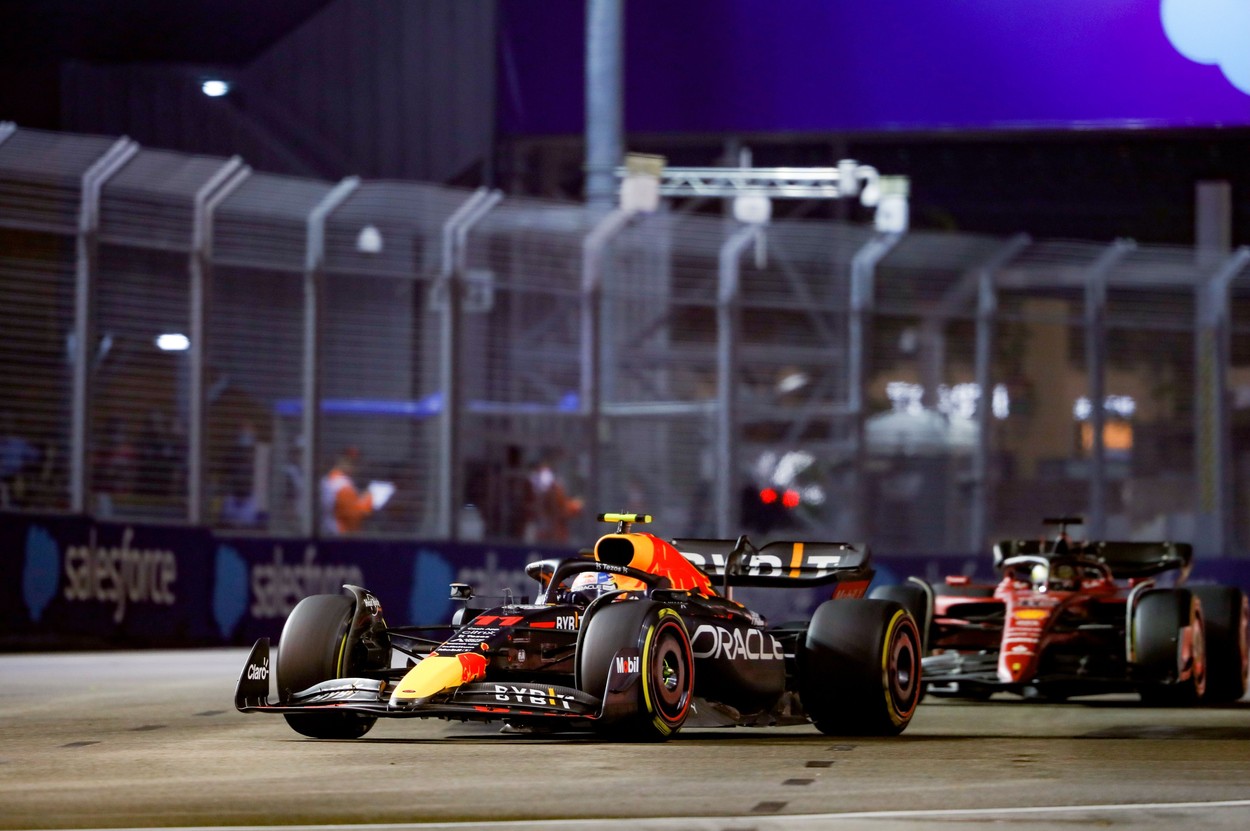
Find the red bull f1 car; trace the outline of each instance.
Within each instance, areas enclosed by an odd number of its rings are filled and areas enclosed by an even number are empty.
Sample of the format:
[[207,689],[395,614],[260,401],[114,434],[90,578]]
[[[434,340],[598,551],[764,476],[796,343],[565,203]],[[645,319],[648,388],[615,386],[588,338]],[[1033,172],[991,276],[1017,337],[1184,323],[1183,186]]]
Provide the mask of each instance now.
[[[427,717],[501,723],[519,731],[592,731],[609,737],[662,741],[688,726],[760,726],[811,723],[822,732],[838,735],[895,735],[907,728],[920,697],[920,632],[912,616],[896,601],[864,598],[873,573],[866,547],[842,543],[772,542],[757,549],[744,535],[736,540],[666,540],[631,528],[651,518],[634,514],[601,515],[617,527],[576,557],[531,563],[526,572],[538,582],[536,601],[483,608],[467,585],[452,584],[452,596],[464,603],[447,626],[389,626],[378,597],[362,587],[346,586],[343,595],[311,595],[298,603],[287,619],[274,654],[268,639],[260,639],[250,652],[236,687],[235,704],[240,711],[282,714],[292,729],[308,737],[343,739],[363,736],[380,718]],[[807,620],[773,626],[731,597],[737,586],[808,587],[830,585],[830,595]],[[276,682],[276,700],[271,700],[270,671]]]
[[998,583],[975,583],[964,577],[949,577],[938,585],[913,577],[905,584],[873,588],[872,597],[892,599],[907,607],[921,623],[924,641],[923,679],[928,693],[982,699],[1000,690],[1035,698],[1062,700],[1071,696],[1136,691],[1147,704],[1170,705],[1236,701],[1245,694],[1250,657],[1247,634],[1247,597],[1240,589],[1216,585],[1186,585],[1192,562],[1191,545],[1169,542],[1073,541],[1067,527],[1083,522],[1077,516],[1045,520],[1061,527],[1053,540],[1003,540],[992,551]]

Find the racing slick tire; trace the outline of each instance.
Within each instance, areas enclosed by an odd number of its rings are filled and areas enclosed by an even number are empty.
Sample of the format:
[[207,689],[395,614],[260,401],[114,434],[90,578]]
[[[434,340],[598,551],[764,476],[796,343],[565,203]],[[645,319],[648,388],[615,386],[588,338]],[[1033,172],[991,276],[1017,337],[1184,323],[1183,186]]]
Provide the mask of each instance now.
[[[295,606],[285,624],[280,637],[276,663],[276,675],[279,700],[284,704],[289,702],[292,694],[322,681],[351,675],[354,668],[351,664],[352,651],[346,643],[355,607],[354,600],[346,595],[327,595],[306,596]],[[354,739],[365,735],[376,722],[377,718],[350,713],[285,713],[284,718],[296,732],[312,738],[329,739]]]
[[1189,591],[1200,600],[1205,628],[1207,667],[1207,685],[1203,701],[1214,703],[1238,702],[1247,692],[1247,675],[1250,670],[1250,640],[1247,629],[1249,616],[1246,594],[1240,589],[1228,586],[1204,585],[1189,587]]
[[640,653],[640,680],[632,689],[637,701],[627,714],[605,723],[604,733],[616,738],[640,741],[666,741],[679,731],[689,712],[694,688],[694,664],[690,638],[683,620],[676,611],[649,600],[612,602],[599,609],[584,622],[578,640],[575,673],[577,688],[603,700],[606,696],[613,660],[620,649],[637,648]]
[[922,642],[926,642],[928,638],[925,630],[931,618],[930,601],[929,596],[922,587],[913,583],[895,584],[879,586],[871,591],[869,597],[875,599],[889,600],[899,603],[911,614],[922,634]]
[[830,735],[897,735],[907,727],[922,695],[921,637],[913,616],[897,602],[879,599],[826,600],[814,612],[800,656],[800,700],[806,712],[820,732]]
[[1144,593],[1133,610],[1133,641],[1135,656],[1135,670],[1141,681],[1139,692],[1144,703],[1159,706],[1180,706],[1196,704],[1203,696],[1206,685],[1206,642],[1201,603],[1188,589],[1163,589]]

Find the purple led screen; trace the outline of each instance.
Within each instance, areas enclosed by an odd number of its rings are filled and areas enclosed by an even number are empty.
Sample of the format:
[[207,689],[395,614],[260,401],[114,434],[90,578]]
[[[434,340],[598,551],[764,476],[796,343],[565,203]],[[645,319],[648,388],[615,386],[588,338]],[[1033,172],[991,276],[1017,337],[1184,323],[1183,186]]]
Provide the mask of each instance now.
[[[1031,129],[1078,127],[1100,129],[1250,126],[1250,0],[624,0],[625,129],[633,133],[896,131]],[[501,0],[499,127],[506,134],[571,134],[584,130],[585,0]]]

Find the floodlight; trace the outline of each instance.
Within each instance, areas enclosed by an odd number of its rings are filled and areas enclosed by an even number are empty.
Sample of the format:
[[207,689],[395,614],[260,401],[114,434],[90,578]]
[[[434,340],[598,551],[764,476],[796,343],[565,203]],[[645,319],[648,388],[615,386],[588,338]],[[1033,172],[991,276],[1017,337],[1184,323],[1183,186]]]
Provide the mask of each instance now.
[[379,229],[375,226],[371,224],[363,227],[358,234],[356,241],[357,250],[363,253],[375,254],[380,253],[383,249],[383,239]]
[[209,97],[221,97],[227,94],[230,90],[230,84],[224,80],[216,79],[210,79],[204,81],[201,86],[202,93]]
[[165,333],[158,336],[155,341],[156,346],[163,351],[185,351],[189,349],[190,343],[189,339],[186,335],[179,333]]

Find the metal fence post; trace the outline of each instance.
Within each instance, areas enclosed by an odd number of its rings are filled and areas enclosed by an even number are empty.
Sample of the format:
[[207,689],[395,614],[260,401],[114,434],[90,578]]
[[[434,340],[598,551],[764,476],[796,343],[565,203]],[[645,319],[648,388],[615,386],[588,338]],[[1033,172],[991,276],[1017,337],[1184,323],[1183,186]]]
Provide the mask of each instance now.
[[602,491],[600,487],[601,446],[604,439],[602,419],[603,399],[603,335],[602,331],[604,258],[608,245],[628,224],[635,212],[616,208],[605,215],[583,240],[581,316],[581,406],[589,425],[589,457],[586,499],[593,511],[599,511],[602,504]]
[[737,230],[721,245],[718,261],[717,336],[718,394],[716,445],[715,503],[717,533],[722,537],[731,536],[734,526],[733,496],[737,493],[737,462],[734,452],[737,439],[737,405],[740,277],[740,260],[742,253],[764,232],[760,226],[750,225]]
[[463,482],[461,442],[461,427],[464,411],[460,334],[465,272],[467,265],[467,237],[469,230],[503,199],[502,191],[480,188],[445,221],[443,229],[443,267],[433,291],[443,293],[445,297],[441,334],[441,354],[442,414],[440,434],[439,484],[443,497],[439,502],[437,529],[448,540],[458,540],[457,508],[463,500]]
[[1085,526],[1087,537],[1091,539],[1101,539],[1106,537],[1106,460],[1104,434],[1105,424],[1105,383],[1107,356],[1106,312],[1108,275],[1115,265],[1137,247],[1131,240],[1117,240],[1099,256],[1086,272],[1084,292],[1085,350],[1089,400],[1091,404],[1090,419],[1092,434],[1089,474],[1089,503]]
[[992,420],[992,349],[998,310],[997,272],[1032,242],[1031,238],[1022,234],[1012,238],[982,266],[977,275],[977,304],[975,344],[975,380],[979,394],[976,412],[977,422],[977,442],[973,451],[972,489],[969,510],[969,548],[973,551],[981,551],[986,542],[989,525],[989,492],[990,431]]
[[76,241],[76,265],[73,388],[72,392],[70,506],[74,513],[88,513],[88,492],[90,484],[89,439],[91,376],[95,313],[95,284],[97,264],[100,195],[105,182],[126,164],[139,151],[139,144],[127,138],[121,138],[82,174],[81,200]]
[[586,0],[586,68],[585,83],[586,105],[586,202],[593,207],[609,207],[617,193],[616,168],[621,161],[623,111],[622,96],[623,72],[623,0]]
[[1241,247],[1226,259],[1215,272],[1197,286],[1195,349],[1196,374],[1195,443],[1196,452],[1195,467],[1198,494],[1194,541],[1196,552],[1202,556],[1217,557],[1229,555],[1234,539],[1232,516],[1233,495],[1232,472],[1229,462],[1231,447],[1227,378],[1230,361],[1229,291],[1231,283],[1250,262],[1250,247]]
[[342,180],[309,212],[304,280],[304,350],[302,424],[303,450],[301,457],[303,488],[299,513],[300,530],[303,535],[311,537],[318,535],[319,483],[320,373],[322,358],[320,347],[321,316],[324,292],[325,226],[328,216],[360,186],[360,178],[352,176]]
[[850,531],[851,539],[865,538],[869,527],[867,495],[867,452],[865,431],[866,409],[865,383],[870,371],[869,357],[870,329],[874,303],[875,272],[878,264],[904,238],[901,233],[876,234],[854,254],[851,261],[851,283],[850,316],[848,325],[848,403],[854,426],[853,447],[854,456],[853,517],[854,526]]
[[440,330],[440,375],[439,380],[442,397],[439,426],[438,464],[436,481],[441,498],[437,501],[435,528],[437,533],[451,539],[456,530],[455,515],[452,509],[452,491],[457,478],[454,473],[458,435],[458,391],[460,383],[456,369],[459,365],[459,325],[458,302],[453,315],[454,277],[457,271],[457,229],[486,197],[489,189],[479,188],[448,217],[442,227],[442,264],[440,272],[430,290],[431,304],[441,304],[443,311]]
[[216,207],[250,175],[251,168],[235,155],[198,190],[194,198],[193,217],[193,235],[189,265],[190,289],[189,293],[190,343],[189,353],[190,375],[187,462],[188,503],[187,520],[196,526],[204,521],[205,506],[206,410],[205,393],[206,339],[209,285],[211,278],[211,248],[213,213]]

